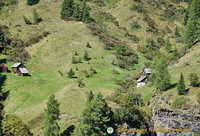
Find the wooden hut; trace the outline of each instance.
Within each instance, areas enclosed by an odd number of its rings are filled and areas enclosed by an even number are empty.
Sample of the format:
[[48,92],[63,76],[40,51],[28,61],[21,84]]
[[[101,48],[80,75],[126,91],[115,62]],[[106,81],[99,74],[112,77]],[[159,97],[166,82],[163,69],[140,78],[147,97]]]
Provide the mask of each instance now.
[[0,63],[0,72],[8,72],[8,66],[6,64],[2,63],[1,65]]
[[28,72],[28,71],[25,66],[21,63],[16,63],[11,67],[12,69],[12,73],[19,74],[21,76],[25,76],[29,75]]

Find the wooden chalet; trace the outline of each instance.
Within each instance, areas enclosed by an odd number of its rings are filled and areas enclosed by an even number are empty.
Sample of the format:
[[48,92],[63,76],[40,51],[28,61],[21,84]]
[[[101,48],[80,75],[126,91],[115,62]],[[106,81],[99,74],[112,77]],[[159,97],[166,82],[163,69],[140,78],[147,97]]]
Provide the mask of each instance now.
[[12,69],[12,73],[19,74],[21,76],[25,76],[29,75],[28,72],[28,71],[25,66],[21,63],[16,63],[11,67]]
[[8,72],[8,66],[6,64],[2,63],[1,65],[0,63],[0,72]]

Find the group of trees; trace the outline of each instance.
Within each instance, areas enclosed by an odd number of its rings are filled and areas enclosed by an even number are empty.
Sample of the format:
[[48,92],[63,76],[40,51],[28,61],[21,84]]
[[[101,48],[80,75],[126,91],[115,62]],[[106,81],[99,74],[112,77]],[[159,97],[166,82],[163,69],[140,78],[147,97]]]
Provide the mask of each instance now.
[[4,53],[6,56],[7,54],[7,58],[9,61],[18,62],[23,62],[27,61],[28,58],[29,60],[29,55],[27,51],[25,50],[25,47],[29,46],[28,45],[28,44],[21,40],[20,39],[11,37],[9,34],[8,34],[4,32],[8,30],[3,30],[1,24],[0,27],[0,51]]
[[92,19],[91,19],[89,11],[89,7],[87,7],[86,2],[86,0],[83,1],[81,5],[78,3],[74,3],[74,1],[72,0],[64,0],[62,5],[61,14],[60,12],[61,16],[61,19],[66,20],[71,20],[82,21],[88,23],[92,21]]
[[200,26],[200,1],[198,0],[193,0],[190,5],[187,12],[186,13],[184,23],[186,25],[185,34],[185,38],[186,44],[188,48],[191,48],[192,46],[195,42],[200,40],[199,38],[200,36],[200,30],[199,32]]

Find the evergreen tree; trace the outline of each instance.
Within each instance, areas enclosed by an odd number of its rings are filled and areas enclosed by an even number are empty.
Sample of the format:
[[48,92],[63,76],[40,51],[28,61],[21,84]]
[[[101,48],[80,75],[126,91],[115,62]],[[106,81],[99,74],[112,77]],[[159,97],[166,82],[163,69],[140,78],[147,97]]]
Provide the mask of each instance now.
[[171,52],[171,44],[169,40],[170,39],[168,39],[165,45],[165,47],[168,53]]
[[47,108],[45,112],[46,112],[45,119],[45,136],[59,136],[59,127],[57,121],[59,118],[60,111],[59,110],[59,104],[55,97],[55,95],[52,95],[48,100],[47,104]]
[[86,86],[85,85],[82,80],[83,79],[79,78],[77,79],[78,87],[82,88]]
[[73,8],[74,4],[73,0],[63,0],[61,12],[61,19],[66,20],[64,19],[69,19],[73,14]]
[[158,90],[159,89],[160,91],[164,91],[167,90],[170,86],[170,75],[168,69],[168,65],[167,61],[165,57],[161,57],[160,62],[159,60],[156,66],[156,75],[155,84]]
[[200,1],[198,0],[193,0],[190,6],[189,13],[189,19],[188,19],[185,31],[185,37],[186,43],[188,47],[188,48],[192,47],[193,43],[200,37],[200,33],[199,28],[200,30]]
[[178,37],[180,36],[180,34],[177,26],[176,25],[175,32],[175,36]]
[[199,78],[196,73],[190,73],[189,78],[189,79],[191,86],[195,87],[199,85],[200,83],[199,82]]
[[84,59],[85,61],[89,61],[90,59],[90,58],[87,51],[85,51],[84,55]]
[[87,42],[86,46],[87,48],[91,48],[91,46],[89,42]]
[[25,16],[23,16],[24,21],[27,25],[31,25],[33,23]]
[[179,81],[177,87],[178,93],[179,95],[183,95],[185,91],[185,83],[184,78],[182,73],[181,73]]
[[39,3],[40,0],[27,0],[27,5],[34,5],[38,3]]
[[179,59],[179,53],[176,47],[175,48],[173,52],[173,58],[175,61],[178,57]]
[[83,10],[83,14],[82,21],[87,23],[91,21],[90,14],[88,8],[86,4],[86,1],[84,0],[82,10]]
[[75,74],[73,71],[72,67],[69,72],[66,74],[68,74],[68,78],[73,78]]
[[90,90],[87,100],[88,101],[90,102],[91,101],[94,99],[94,95],[92,91]]
[[93,136],[98,135],[103,136],[107,136],[106,131],[107,128],[113,124],[113,113],[110,107],[109,108],[107,103],[101,94],[100,93],[95,97],[96,98],[90,99],[86,105],[86,107],[83,112],[82,115],[81,123],[77,126],[73,135],[76,136]]
[[82,15],[79,4],[75,4],[74,7],[74,9],[72,17],[77,21],[81,21],[82,19]]
[[38,24],[39,20],[38,13],[37,14],[36,9],[34,9],[33,12],[33,22],[34,24]]

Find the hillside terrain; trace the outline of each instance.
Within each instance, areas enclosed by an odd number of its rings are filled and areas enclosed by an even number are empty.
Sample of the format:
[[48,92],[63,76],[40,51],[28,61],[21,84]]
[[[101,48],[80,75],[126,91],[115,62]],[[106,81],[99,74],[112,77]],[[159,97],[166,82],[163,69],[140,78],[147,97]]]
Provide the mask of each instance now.
[[[7,27],[11,37],[15,37],[20,39],[29,44],[24,50],[31,56],[24,63],[29,72],[30,76],[26,77],[22,77],[12,73],[1,73],[6,76],[5,84],[1,83],[2,91],[8,93],[7,99],[4,102],[4,109],[5,115],[14,114],[20,118],[29,126],[32,133],[39,136],[44,135],[45,110],[47,108],[46,103],[51,95],[55,94],[56,98],[60,104],[60,118],[58,122],[60,129],[60,134],[72,125],[77,125],[84,109],[85,109],[89,92],[92,90],[95,95],[101,92],[106,101],[113,111],[117,111],[120,107],[123,100],[119,97],[127,94],[130,90],[135,94],[139,94],[143,100],[144,104],[140,109],[150,116],[152,122],[155,121],[155,128],[164,127],[158,123],[162,123],[162,119],[156,117],[161,114],[153,114],[162,109],[167,109],[180,114],[185,111],[184,115],[200,118],[200,111],[199,96],[200,88],[191,86],[189,77],[191,73],[196,73],[199,77],[200,73],[199,65],[200,67],[200,43],[196,44],[189,49],[185,47],[184,32],[185,28],[184,21],[185,15],[188,10],[189,1],[179,0],[92,0],[87,2],[93,23],[71,20],[62,20],[60,16],[63,0],[40,0],[40,2],[32,6],[28,6],[26,0],[16,0],[16,3],[10,3],[1,7],[0,14],[0,24]],[[158,91],[153,83],[148,82],[145,86],[137,88],[137,80],[141,75],[144,68],[153,68],[154,59],[163,55],[166,57],[170,76],[170,87],[163,91]],[[186,87],[186,93],[182,95],[177,94],[177,87],[181,73],[183,74]],[[24,16],[32,21],[34,8],[42,19],[38,24],[27,25],[23,18]],[[8,55],[2,53],[0,57],[2,61],[4,60],[9,69],[15,62],[6,59]],[[72,68],[75,73],[74,78],[68,78],[68,73]],[[80,80],[85,84],[82,88],[78,85]],[[119,54],[121,47],[127,54]],[[90,59],[85,60],[85,53],[87,52]],[[80,59],[78,63],[73,62],[73,58]],[[85,47],[88,42],[92,48]],[[164,125],[170,128],[170,124]],[[75,0],[76,3],[83,1]],[[116,47],[118,44],[124,46]]]

